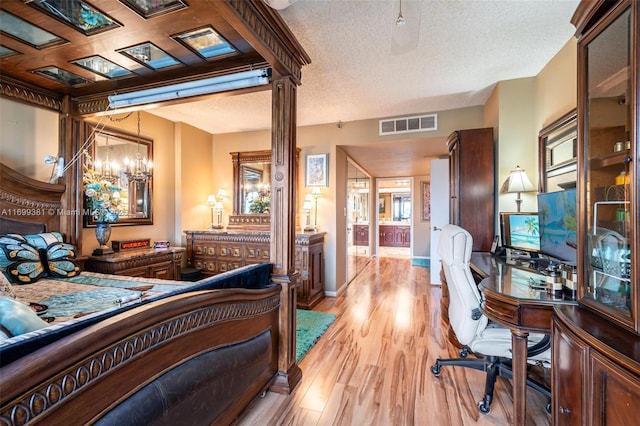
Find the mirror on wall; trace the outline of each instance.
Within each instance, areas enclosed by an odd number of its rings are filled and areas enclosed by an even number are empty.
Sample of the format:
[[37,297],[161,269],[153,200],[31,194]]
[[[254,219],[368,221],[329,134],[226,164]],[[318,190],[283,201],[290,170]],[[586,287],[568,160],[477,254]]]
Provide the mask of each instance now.
[[[93,142],[90,154],[93,160],[93,166],[96,172],[119,188],[120,201],[118,208],[118,220],[111,225],[142,225],[153,224],[152,209],[152,184],[153,140],[139,135],[133,135],[109,128],[99,128],[89,123],[87,133],[93,136]],[[95,226],[95,220],[91,215],[83,214],[85,227]]]
[[[271,150],[261,150],[255,151],[234,152],[230,153],[233,165],[233,215],[259,215],[270,216],[271,176]],[[298,167],[300,148],[297,148],[296,155],[296,171]]]
[[539,136],[539,192],[554,192],[564,189],[575,188],[577,179],[577,126],[576,121],[577,113],[574,109],[540,131]]
[[233,178],[233,214],[263,214],[268,215],[270,212],[270,192],[271,170],[271,150],[236,152],[229,153],[232,156],[234,180]]
[[411,215],[412,204],[411,199],[411,194],[403,193],[397,194],[392,194],[392,220],[395,221],[405,222],[409,222]]
[[241,197],[242,209],[241,213],[246,214],[270,214],[270,163],[266,162],[264,163],[258,163],[250,165],[241,165],[240,169],[241,179]]
[[347,162],[346,201],[346,247],[347,251],[346,268],[347,282],[351,281],[364,267],[370,258],[370,251],[373,235],[371,224],[371,206],[373,202],[371,198],[371,177],[354,162],[349,158]]

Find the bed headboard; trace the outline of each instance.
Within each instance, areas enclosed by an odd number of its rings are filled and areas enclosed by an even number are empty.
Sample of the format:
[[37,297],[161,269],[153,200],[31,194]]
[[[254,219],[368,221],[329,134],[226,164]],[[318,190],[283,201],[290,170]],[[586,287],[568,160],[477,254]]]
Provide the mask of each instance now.
[[0,162],[0,233],[29,233],[61,231],[61,219],[63,215],[62,197],[67,187],[63,184],[53,184],[39,181],[23,175]]

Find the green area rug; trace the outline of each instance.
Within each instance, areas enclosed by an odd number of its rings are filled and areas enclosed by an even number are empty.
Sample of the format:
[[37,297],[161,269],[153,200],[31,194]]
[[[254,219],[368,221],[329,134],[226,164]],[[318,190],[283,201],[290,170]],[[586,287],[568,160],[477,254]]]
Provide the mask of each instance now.
[[297,341],[296,350],[296,361],[299,362],[307,352],[316,342],[336,318],[335,314],[321,312],[315,311],[298,309],[296,321],[296,337]]

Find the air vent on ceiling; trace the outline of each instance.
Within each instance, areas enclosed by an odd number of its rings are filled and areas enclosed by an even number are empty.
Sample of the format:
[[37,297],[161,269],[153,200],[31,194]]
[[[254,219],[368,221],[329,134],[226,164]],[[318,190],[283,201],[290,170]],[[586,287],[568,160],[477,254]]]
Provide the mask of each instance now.
[[437,114],[429,114],[426,115],[379,120],[379,135],[384,135],[406,133],[424,131],[430,131],[437,130]]

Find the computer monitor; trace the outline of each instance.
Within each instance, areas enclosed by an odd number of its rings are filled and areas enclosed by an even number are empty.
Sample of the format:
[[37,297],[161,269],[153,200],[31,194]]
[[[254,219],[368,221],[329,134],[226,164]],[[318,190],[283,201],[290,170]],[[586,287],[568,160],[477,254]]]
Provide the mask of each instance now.
[[540,252],[540,239],[538,213],[532,212],[502,212],[500,215],[500,220],[502,243],[504,247],[519,251],[523,251],[532,254]]
[[558,260],[571,265],[575,265],[576,261],[577,236],[576,195],[576,189],[568,189],[561,191],[538,194],[537,198],[538,204],[538,211],[540,231],[540,252],[552,257]]

